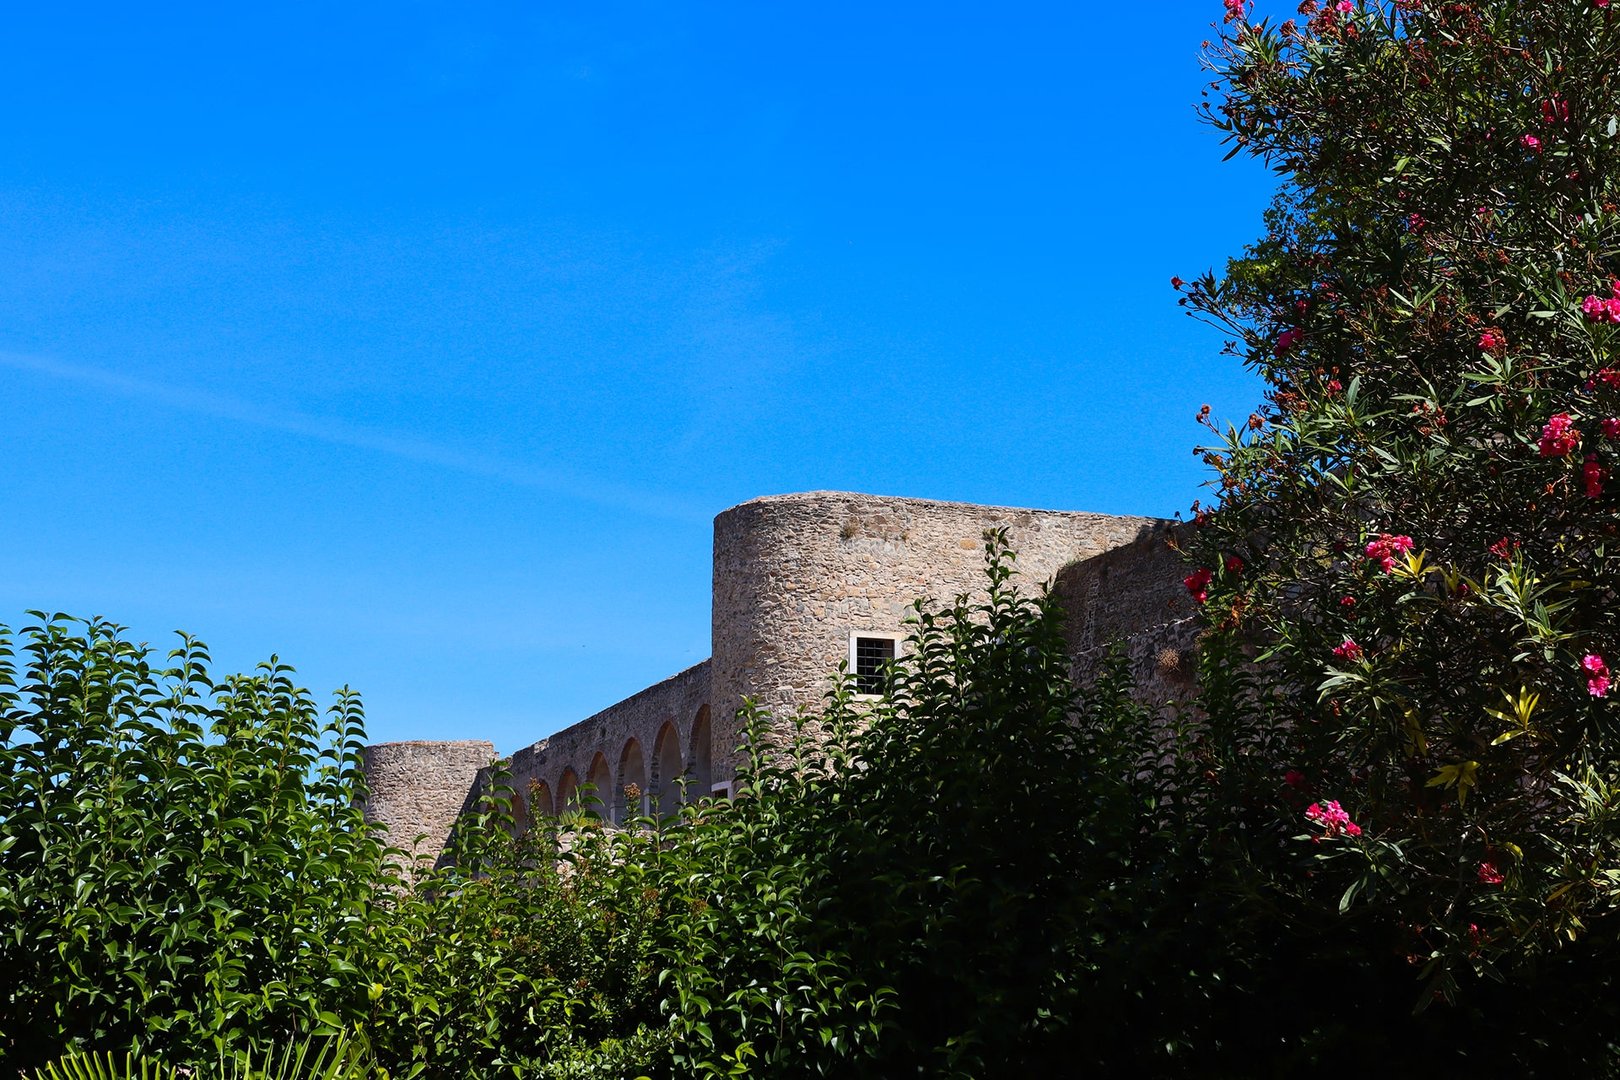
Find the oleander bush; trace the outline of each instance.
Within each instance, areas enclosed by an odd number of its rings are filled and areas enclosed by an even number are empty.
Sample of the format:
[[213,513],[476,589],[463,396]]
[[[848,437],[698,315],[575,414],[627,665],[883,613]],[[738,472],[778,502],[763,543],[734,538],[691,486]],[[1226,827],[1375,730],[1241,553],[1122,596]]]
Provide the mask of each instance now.
[[[1198,512],[1187,586],[1208,613],[1213,655],[1252,667],[1209,712],[1212,785],[1241,827],[1222,827],[1232,864],[1249,866],[1280,960],[1252,977],[1273,985],[1284,962],[1315,972],[1345,1025],[1302,1016],[1288,1036],[1319,1054],[1351,1053],[1358,1034],[1389,1061],[1391,1030],[1424,1043],[1428,1059],[1531,1072],[1612,1070],[1620,1020],[1613,981],[1620,879],[1620,745],[1610,664],[1620,657],[1615,467],[1620,453],[1620,10],[1604,0],[1303,3],[1299,20],[1254,22],[1243,0],[1227,0],[1225,27],[1210,52],[1217,80],[1204,112],[1238,152],[1263,160],[1283,181],[1260,240],[1217,275],[1182,284],[1184,305],[1227,335],[1227,349],[1264,380],[1266,401],[1246,422],[1219,430],[1204,454],[1217,475],[1218,505]],[[1421,1012],[1421,1020],[1364,1025],[1379,992]]]

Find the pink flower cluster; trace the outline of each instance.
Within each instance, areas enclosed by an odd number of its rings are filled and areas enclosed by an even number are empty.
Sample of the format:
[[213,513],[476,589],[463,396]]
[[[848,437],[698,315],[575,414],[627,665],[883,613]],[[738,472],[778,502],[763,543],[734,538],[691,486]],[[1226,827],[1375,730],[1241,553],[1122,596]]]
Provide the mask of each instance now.
[[1324,828],[1326,837],[1333,837],[1342,834],[1353,838],[1362,835],[1362,830],[1349,816],[1337,801],[1330,800],[1319,804],[1314,802],[1305,812],[1306,817]]
[[1587,454],[1582,469],[1583,489],[1588,498],[1596,498],[1601,496],[1603,488],[1603,481],[1607,471],[1598,464],[1597,454]]
[[1620,279],[1611,284],[1611,295],[1608,299],[1592,294],[1585,297],[1582,304],[1582,310],[1588,321],[1595,323],[1603,323],[1620,324]]
[[1611,683],[1610,672],[1602,656],[1598,654],[1588,654],[1583,657],[1581,666],[1588,676],[1588,691],[1591,696],[1602,698],[1607,696]]
[[1497,885],[1502,884],[1505,878],[1502,872],[1494,861],[1487,859],[1479,864],[1477,870],[1477,878],[1480,883],[1488,885]]
[[1223,0],[1223,5],[1226,11],[1225,21],[1229,22],[1243,17],[1246,5],[1246,0]]
[[1205,603],[1208,598],[1208,588],[1213,579],[1213,572],[1207,567],[1200,567],[1184,579],[1184,584],[1195,602],[1199,604]]
[[1360,660],[1363,654],[1363,648],[1351,638],[1346,637],[1343,642],[1332,650],[1334,657],[1353,662]]
[[1414,545],[1411,536],[1395,535],[1385,533],[1366,545],[1365,552],[1367,558],[1377,564],[1385,574],[1393,570],[1397,555],[1403,555],[1411,551]]
[[1488,549],[1492,555],[1505,560],[1509,560],[1513,557],[1513,553],[1519,548],[1519,542],[1507,536],[1504,536],[1497,541],[1490,545]]
[[1525,134],[1520,138],[1521,145],[1532,153],[1539,153],[1541,149],[1541,140],[1536,136],[1529,134]]
[[1478,346],[1481,351],[1494,354],[1505,348],[1506,340],[1501,331],[1493,328],[1485,330],[1481,335],[1478,342]]
[[1553,416],[1544,427],[1539,443],[1539,452],[1542,457],[1560,457],[1568,455],[1580,445],[1581,434],[1573,425],[1572,417],[1565,412]]
[[1289,329],[1280,334],[1274,346],[1274,355],[1282,356],[1296,345],[1303,336],[1301,331],[1297,329]]

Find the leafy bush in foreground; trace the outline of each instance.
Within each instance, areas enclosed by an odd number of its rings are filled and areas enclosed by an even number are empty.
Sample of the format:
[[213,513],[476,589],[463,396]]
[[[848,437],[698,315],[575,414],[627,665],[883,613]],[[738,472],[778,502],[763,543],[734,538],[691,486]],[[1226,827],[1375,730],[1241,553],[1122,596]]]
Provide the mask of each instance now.
[[204,1061],[221,1045],[294,1037],[359,1017],[367,995],[357,973],[369,926],[380,920],[381,846],[355,806],[362,735],[358,700],[343,691],[325,719],[283,665],[270,661],[253,674],[211,681],[204,647],[186,638],[162,666],[109,622],[38,618],[20,640],[0,630],[0,970],[0,1069],[33,1069],[71,1048],[148,1050],[181,1064]]
[[[1219,636],[1211,659],[1256,662],[1250,676],[1211,708],[1210,772],[1234,824],[1213,822],[1230,863],[1250,866],[1258,907],[1282,946],[1276,967],[1253,969],[1267,1000],[1287,1005],[1278,971],[1287,962],[1334,982],[1345,1023],[1282,1021],[1312,1032],[1318,1054],[1350,1049],[1358,1029],[1392,1054],[1391,1031],[1424,1041],[1432,1059],[1550,1071],[1612,1069],[1620,1018],[1613,980],[1620,898],[1620,742],[1610,666],[1620,660],[1615,470],[1620,454],[1620,8],[1603,0],[1410,0],[1302,5],[1303,19],[1252,24],[1242,0],[1228,0],[1226,28],[1210,54],[1217,80],[1207,114],[1237,151],[1258,156],[1283,179],[1264,237],[1226,269],[1186,286],[1185,304],[1230,335],[1229,349],[1265,380],[1267,403],[1207,450],[1221,498],[1188,543],[1197,560],[1187,582]],[[1426,1011],[1423,1022],[1389,1021],[1380,996]]]

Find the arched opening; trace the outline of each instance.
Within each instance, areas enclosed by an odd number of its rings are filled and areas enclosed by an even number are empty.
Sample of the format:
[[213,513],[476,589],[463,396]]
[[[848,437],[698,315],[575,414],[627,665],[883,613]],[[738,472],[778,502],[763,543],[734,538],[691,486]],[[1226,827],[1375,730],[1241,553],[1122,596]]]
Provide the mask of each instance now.
[[696,799],[706,798],[711,795],[713,783],[711,761],[711,730],[709,705],[704,705],[698,712],[692,727],[687,773],[689,780],[689,798]]
[[571,767],[567,767],[559,780],[556,797],[556,809],[558,813],[565,813],[579,809],[579,795],[578,791],[580,783],[578,776]]
[[551,789],[545,781],[532,778],[529,783],[529,804],[530,812],[537,817],[542,816],[549,817],[554,815],[555,809]]
[[583,798],[585,807],[600,817],[607,818],[611,809],[615,805],[614,786],[612,771],[604,754],[598,750],[593,760],[587,776],[588,783],[594,789]]
[[625,745],[620,757],[618,783],[615,790],[614,813],[613,819],[615,823],[624,824],[632,818],[646,813],[648,786],[646,765],[641,745],[637,739],[631,738]]
[[530,825],[529,810],[523,795],[514,790],[511,795],[510,806],[511,821],[510,826],[511,832],[514,837],[522,836],[528,829]]
[[680,779],[683,773],[679,733],[673,722],[666,722],[659,731],[654,750],[654,772],[652,779],[653,810],[661,816],[671,816],[677,813],[682,800]]

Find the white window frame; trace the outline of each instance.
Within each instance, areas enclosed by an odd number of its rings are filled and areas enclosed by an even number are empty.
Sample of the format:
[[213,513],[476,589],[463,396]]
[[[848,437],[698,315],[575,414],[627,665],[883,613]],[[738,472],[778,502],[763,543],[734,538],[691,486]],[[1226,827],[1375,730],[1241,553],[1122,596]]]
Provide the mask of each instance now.
[[[899,660],[905,653],[906,633],[893,631],[859,630],[850,630],[848,639],[847,668],[853,678],[857,673],[857,639],[873,639],[888,640],[894,642],[894,659]],[[860,700],[877,700],[881,695],[856,692],[855,697]]]

